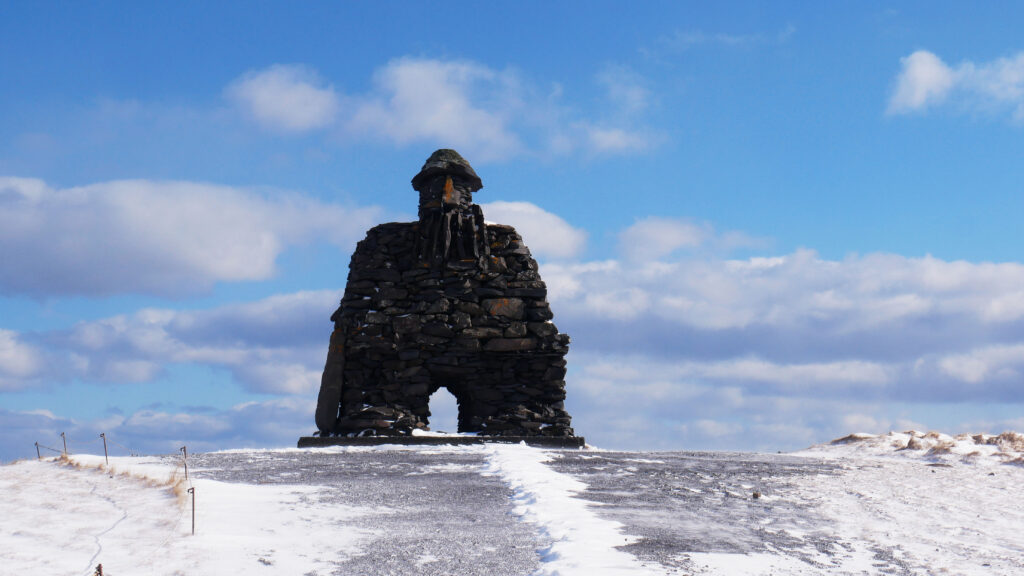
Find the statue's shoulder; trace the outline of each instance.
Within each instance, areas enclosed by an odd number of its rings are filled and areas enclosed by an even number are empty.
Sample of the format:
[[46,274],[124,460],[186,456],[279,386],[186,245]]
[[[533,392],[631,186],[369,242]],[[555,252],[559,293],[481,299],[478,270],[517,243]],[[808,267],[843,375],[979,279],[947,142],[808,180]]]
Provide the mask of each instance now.
[[401,235],[413,231],[418,223],[414,222],[391,222],[379,224],[371,228],[367,232],[367,237],[373,236],[378,237],[385,235]]
[[516,233],[515,228],[511,225],[491,223],[489,221],[486,225],[487,230],[497,236],[515,235]]
[[497,255],[506,255],[515,254],[529,256],[530,253],[521,236],[512,225],[486,223],[487,239],[492,254]]
[[521,243],[522,239],[514,227],[510,225],[487,223],[486,228],[488,240],[492,243],[496,241],[501,242],[505,244],[509,242],[516,243]]
[[398,244],[411,241],[417,228],[417,223],[413,222],[393,222],[376,225],[367,231],[364,239],[357,244],[357,251],[375,250],[380,245]]

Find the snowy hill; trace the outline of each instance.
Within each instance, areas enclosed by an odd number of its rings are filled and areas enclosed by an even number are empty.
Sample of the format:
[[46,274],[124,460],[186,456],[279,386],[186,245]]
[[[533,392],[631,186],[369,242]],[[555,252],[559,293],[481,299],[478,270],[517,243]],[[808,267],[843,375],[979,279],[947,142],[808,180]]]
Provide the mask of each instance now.
[[[92,575],[101,562],[107,575],[148,574],[509,574],[1024,574],[1024,504],[1018,494],[1024,478],[1022,435],[952,436],[911,432],[873,436],[860,433],[789,455],[718,453],[628,453],[597,450],[555,451],[518,446],[402,447],[248,450],[189,455],[187,481],[181,456],[112,458],[108,467],[102,456],[76,455],[63,459],[17,462],[0,468],[0,557],[9,573]],[[191,535],[193,495],[187,489],[194,488],[196,535]]]
[[1003,464],[1024,465],[1024,435],[1014,432],[1005,432],[999,435],[977,434],[964,434],[953,436],[932,431],[926,433],[911,430],[904,432],[890,432],[884,435],[857,433],[834,440],[828,444],[811,447],[802,453],[838,457],[893,457],[916,460],[923,459],[938,463],[962,463],[983,465]]

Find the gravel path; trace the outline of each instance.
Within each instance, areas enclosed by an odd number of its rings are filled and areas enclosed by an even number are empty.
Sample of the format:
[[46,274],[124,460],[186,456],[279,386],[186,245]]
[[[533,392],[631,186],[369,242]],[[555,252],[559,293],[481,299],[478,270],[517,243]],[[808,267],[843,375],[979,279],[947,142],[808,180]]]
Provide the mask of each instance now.
[[267,483],[329,486],[328,500],[319,504],[371,506],[378,513],[360,519],[360,526],[380,530],[382,534],[368,548],[367,553],[340,564],[334,574],[506,575],[533,574],[539,566],[537,550],[545,546],[531,528],[510,515],[510,489],[500,479],[479,474],[485,463],[485,453],[480,446],[432,449],[351,449],[341,452],[314,450],[299,452],[249,452],[202,454],[190,457],[196,476],[238,483]]

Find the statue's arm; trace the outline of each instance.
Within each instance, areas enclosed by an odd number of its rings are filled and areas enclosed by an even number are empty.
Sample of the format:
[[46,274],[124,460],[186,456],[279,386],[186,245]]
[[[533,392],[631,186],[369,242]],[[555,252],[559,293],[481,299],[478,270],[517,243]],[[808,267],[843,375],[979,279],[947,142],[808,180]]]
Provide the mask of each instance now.
[[[334,324],[334,329],[330,337],[330,342],[320,387],[315,415],[315,423],[322,437],[328,435],[335,431],[340,413],[344,377],[345,347],[345,331],[342,327],[341,317],[344,303],[331,315],[331,320]],[[364,241],[358,243],[350,264],[350,271],[355,263],[361,261],[372,251],[376,236],[375,231],[371,230]]]
[[344,369],[344,333],[336,329],[332,333],[326,362],[322,377],[315,417],[315,421],[322,437],[328,435],[334,431],[339,415]]

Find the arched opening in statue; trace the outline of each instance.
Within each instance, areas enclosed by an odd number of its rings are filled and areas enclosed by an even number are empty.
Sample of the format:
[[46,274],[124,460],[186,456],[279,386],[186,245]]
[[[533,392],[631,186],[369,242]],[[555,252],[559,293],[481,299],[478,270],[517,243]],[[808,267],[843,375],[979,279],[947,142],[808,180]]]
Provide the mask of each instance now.
[[437,386],[431,394],[428,401],[429,416],[427,423],[431,431],[453,433],[459,430],[459,417],[460,413],[459,400],[453,391],[449,390],[447,386]]

